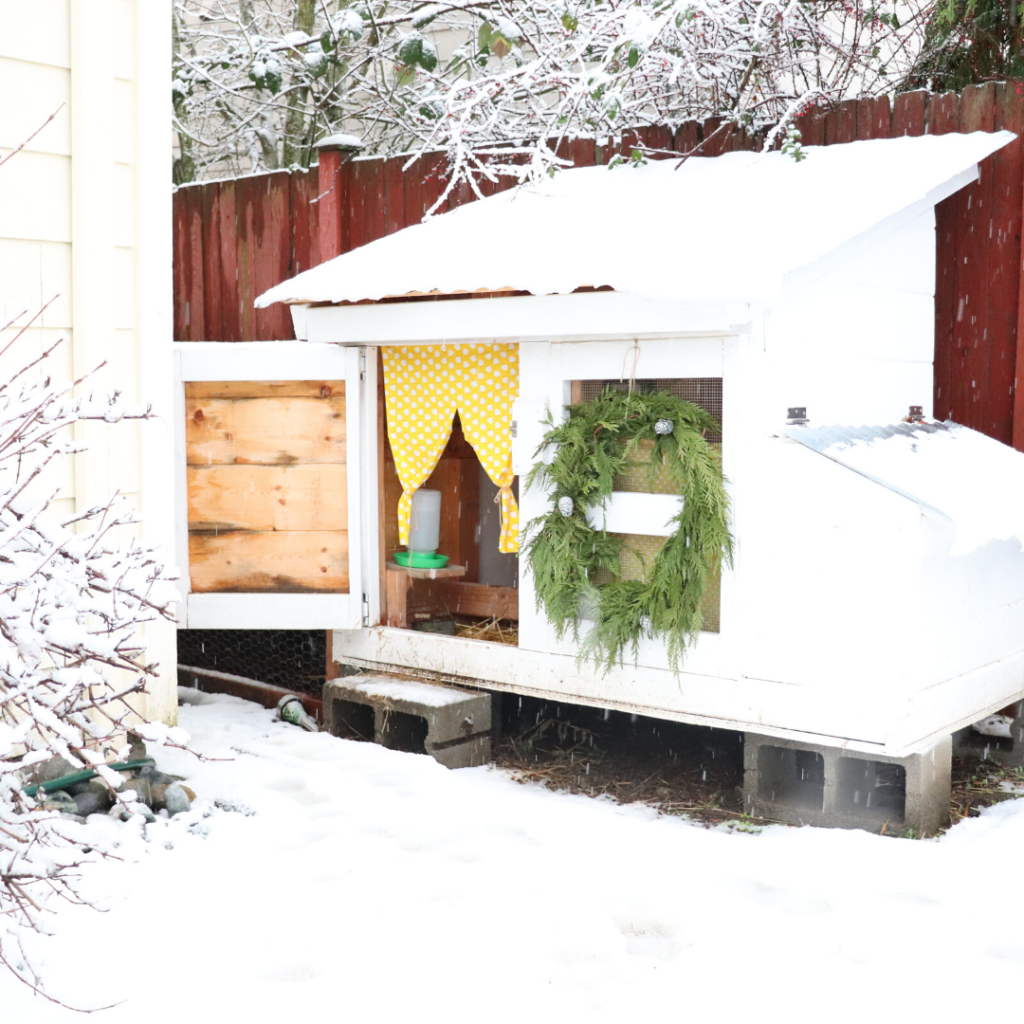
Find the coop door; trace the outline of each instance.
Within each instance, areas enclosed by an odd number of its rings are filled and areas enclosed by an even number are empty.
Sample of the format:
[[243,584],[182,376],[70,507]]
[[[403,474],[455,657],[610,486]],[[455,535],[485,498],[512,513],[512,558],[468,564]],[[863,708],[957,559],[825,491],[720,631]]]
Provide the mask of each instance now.
[[286,342],[246,344],[196,343],[176,345],[178,464],[178,561],[182,571],[185,608],[179,619],[186,628],[320,629],[359,627],[369,616],[369,596],[363,583],[363,520],[361,475],[364,426],[365,359],[363,349]]
[[[530,399],[547,398],[543,406],[565,416],[567,406],[595,399],[606,387],[642,392],[665,390],[698,404],[723,422],[725,344],[721,338],[688,338],[664,340],[561,343],[551,345],[549,366],[542,377],[524,378],[520,393]],[[655,474],[653,482],[645,467],[636,467],[614,480],[613,492],[605,508],[589,509],[590,524],[619,535],[623,544],[622,579],[647,580],[650,567],[672,529],[671,519],[679,510],[679,499],[663,476]],[[520,646],[528,649],[576,656],[578,647],[573,637],[558,638],[542,614],[535,613],[531,579],[527,573],[521,597]],[[718,674],[715,635],[721,632],[722,578],[716,575],[705,594],[700,648],[686,655],[690,670]],[[532,415],[525,415],[517,444],[520,460],[516,471],[526,472],[547,428],[535,410]],[[638,664],[660,668],[668,667],[667,653],[661,640],[641,638],[638,647]],[[547,513],[549,496],[531,488],[524,503],[523,520]],[[614,578],[605,573],[595,581],[608,584]],[[634,459],[643,462],[645,446],[640,446]],[[722,444],[722,436],[709,438],[715,446]]]

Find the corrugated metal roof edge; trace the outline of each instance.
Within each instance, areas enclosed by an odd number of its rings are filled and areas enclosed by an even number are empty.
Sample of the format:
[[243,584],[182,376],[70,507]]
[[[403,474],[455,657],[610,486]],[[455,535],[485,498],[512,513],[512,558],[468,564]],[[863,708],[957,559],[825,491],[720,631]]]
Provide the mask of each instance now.
[[911,501],[949,523],[954,522],[947,513],[891,482],[852,466],[830,454],[828,450],[838,445],[848,445],[858,441],[867,442],[889,438],[897,435],[914,436],[918,433],[930,434],[942,431],[948,431],[958,426],[951,421],[941,422],[933,421],[916,423],[902,422],[896,424],[854,427],[836,425],[819,427],[793,426],[783,431],[783,435],[820,454],[837,464]]

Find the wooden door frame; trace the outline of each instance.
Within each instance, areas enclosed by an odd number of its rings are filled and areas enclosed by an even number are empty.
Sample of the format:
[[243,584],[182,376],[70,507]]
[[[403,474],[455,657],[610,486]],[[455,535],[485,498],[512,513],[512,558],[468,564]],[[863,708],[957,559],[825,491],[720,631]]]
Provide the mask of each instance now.
[[[374,582],[377,572],[377,518],[376,361],[366,359],[365,348],[286,341],[245,343],[191,342],[174,344],[174,413],[176,522],[175,538],[182,599],[178,604],[178,620],[180,628],[287,629],[356,629],[379,619],[379,588]],[[345,379],[346,388],[346,479],[348,492],[349,594],[192,593],[189,574],[188,505],[186,465],[185,382],[197,381],[307,380],[312,379]]]

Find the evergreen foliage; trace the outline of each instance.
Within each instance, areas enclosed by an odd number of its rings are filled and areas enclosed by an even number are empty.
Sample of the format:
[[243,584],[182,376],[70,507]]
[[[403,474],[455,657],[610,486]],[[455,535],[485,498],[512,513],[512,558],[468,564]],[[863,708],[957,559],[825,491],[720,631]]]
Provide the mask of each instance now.
[[935,4],[928,22],[920,54],[901,90],[927,88],[935,92],[950,91],[960,92],[969,85],[1006,78],[1017,79],[1024,77],[1024,29],[1021,16],[1023,6],[1016,0],[944,0]]
[[[552,488],[550,511],[528,524],[526,553],[534,578],[538,608],[543,608],[560,638],[568,632],[579,642],[581,616],[595,621],[582,640],[580,658],[590,658],[608,668],[622,661],[628,647],[635,659],[647,616],[650,635],[664,639],[672,668],[678,672],[686,648],[696,641],[702,625],[701,600],[709,580],[722,562],[731,565],[732,539],[729,529],[729,504],[718,454],[705,437],[720,427],[711,415],[694,404],[663,391],[643,394],[605,390],[596,400],[570,407],[568,419],[548,429],[542,446],[555,445],[558,450],[551,464],[537,463],[527,477],[527,487],[535,484]],[[588,525],[587,508],[607,505],[615,477],[633,466],[645,466],[652,486],[662,466],[683,502],[673,521],[675,528],[649,569],[647,581],[619,579],[599,586],[593,580],[601,568],[619,577],[622,539]],[[657,435],[654,425],[660,418],[673,421],[673,433]],[[570,516],[560,513],[557,502],[566,495],[575,503]],[[654,444],[649,461],[637,459],[639,446],[645,441]]]

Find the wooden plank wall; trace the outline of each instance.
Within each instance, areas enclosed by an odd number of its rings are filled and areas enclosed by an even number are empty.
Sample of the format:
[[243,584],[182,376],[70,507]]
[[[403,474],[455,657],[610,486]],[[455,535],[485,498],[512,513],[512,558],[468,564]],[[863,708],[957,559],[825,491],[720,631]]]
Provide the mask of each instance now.
[[193,592],[348,592],[348,560],[345,389],[344,381],[295,381],[287,382],[186,382],[186,448],[189,532],[189,565]]
[[[429,154],[403,173],[404,158],[334,159],[328,181],[321,181],[321,170],[279,172],[178,188],[174,198],[174,328],[176,340],[265,340],[293,338],[289,312],[281,305],[256,312],[251,301],[262,291],[325,259],[417,222],[444,190],[444,157]],[[980,181],[938,206],[935,412],[1024,450],[1024,397],[1016,408],[1017,336],[1021,306],[1021,217],[1024,172],[1019,140],[982,163]],[[1014,83],[988,83],[957,94],[930,94],[923,91],[843,102],[828,110],[810,109],[798,120],[806,145],[825,145],[893,136],[1024,128],[1024,92]],[[626,133],[614,147],[579,138],[563,144],[563,152],[577,167],[606,163],[617,152],[627,155],[639,142],[653,149],[655,158],[690,153],[709,156],[759,147],[764,140],[711,119],[677,127],[650,126]],[[448,209],[473,199],[472,192],[464,187],[448,198]],[[487,194],[510,185],[506,183],[484,189]],[[1019,358],[1024,373],[1024,345]]]

